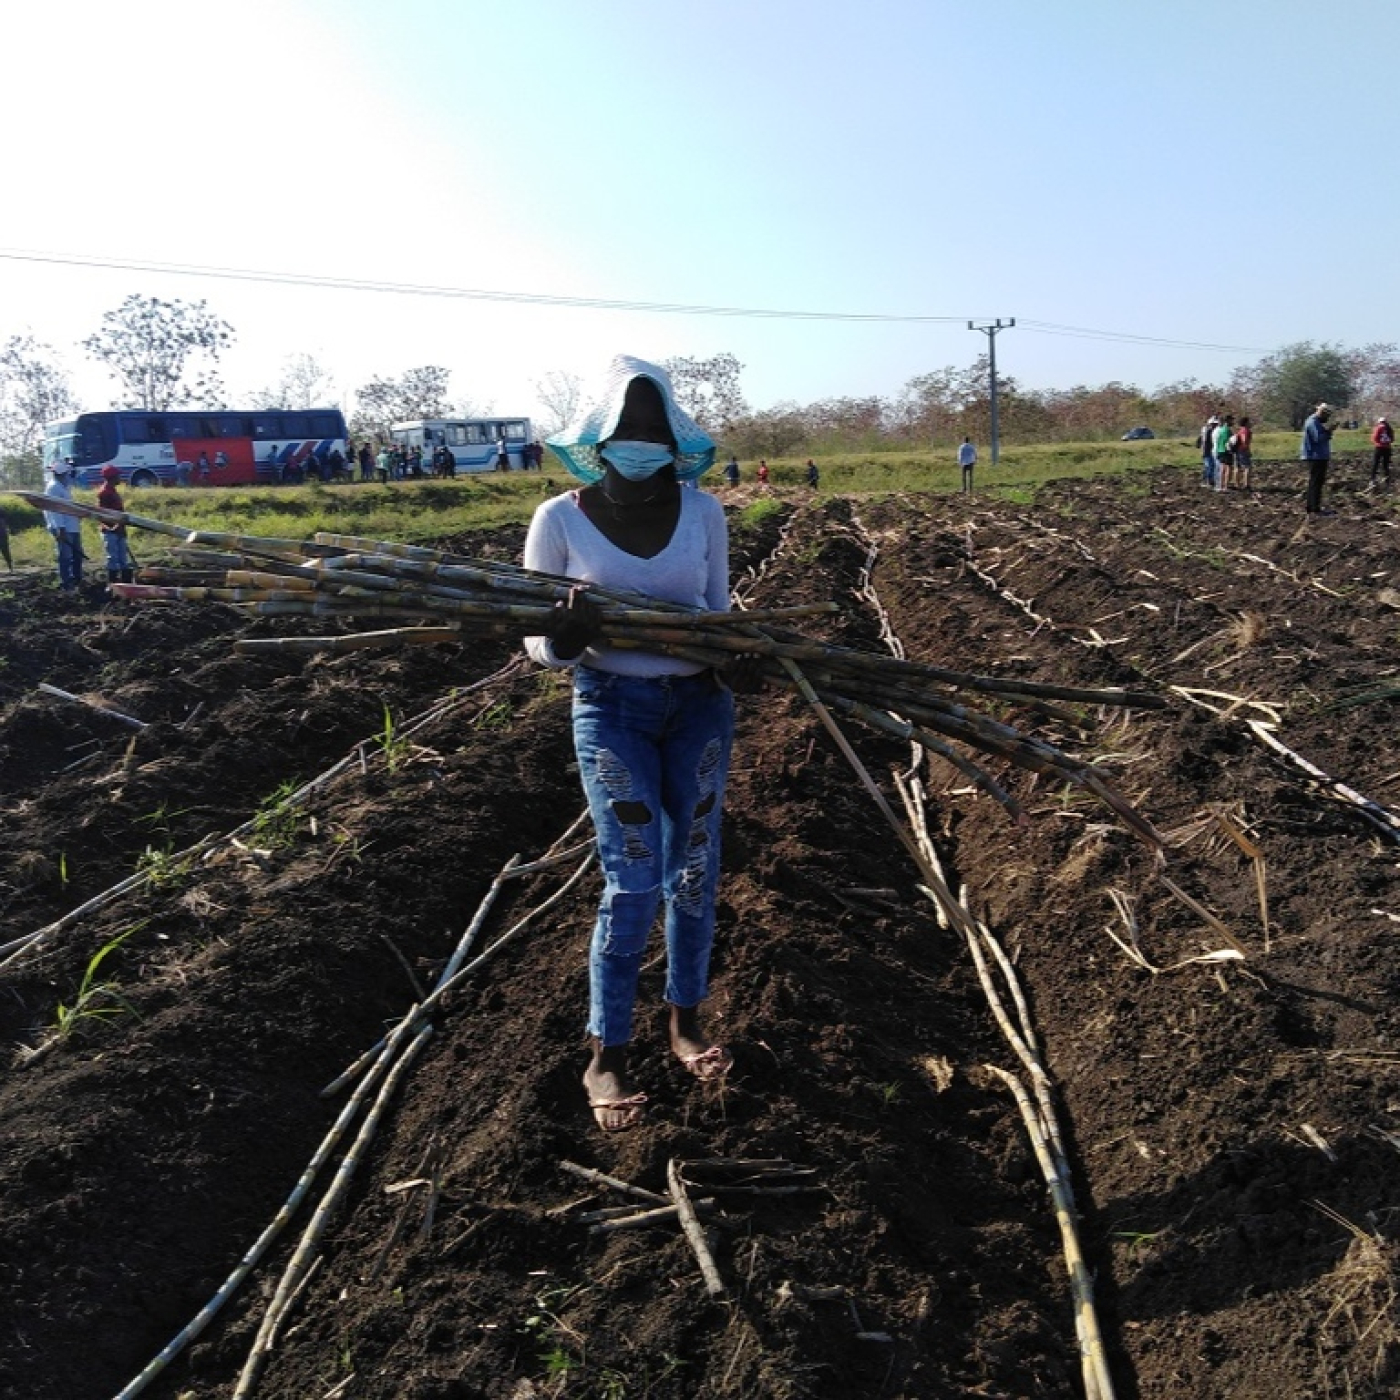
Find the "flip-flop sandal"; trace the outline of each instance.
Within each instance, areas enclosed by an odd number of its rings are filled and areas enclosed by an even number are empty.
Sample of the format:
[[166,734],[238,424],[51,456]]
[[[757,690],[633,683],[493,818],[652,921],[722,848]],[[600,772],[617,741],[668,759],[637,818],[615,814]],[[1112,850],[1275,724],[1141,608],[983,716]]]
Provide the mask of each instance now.
[[[631,1096],[618,1099],[590,1099],[589,1104],[599,1128],[606,1132],[624,1131],[638,1125],[644,1117],[643,1107],[647,1102],[647,1094],[639,1092]],[[610,1112],[620,1112],[622,1116],[620,1121],[613,1123],[606,1122],[606,1115]]]
[[678,1057],[684,1068],[701,1081],[713,1081],[724,1077],[733,1066],[733,1056],[725,1046],[713,1045],[706,1050],[695,1054]]

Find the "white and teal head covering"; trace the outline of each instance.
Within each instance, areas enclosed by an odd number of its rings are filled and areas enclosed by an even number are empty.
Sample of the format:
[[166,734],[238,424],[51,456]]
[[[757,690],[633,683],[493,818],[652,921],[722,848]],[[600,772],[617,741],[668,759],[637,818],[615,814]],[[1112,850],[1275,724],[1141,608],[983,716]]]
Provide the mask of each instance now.
[[613,435],[619,421],[629,383],[643,376],[655,382],[664,403],[670,428],[677,442],[674,472],[680,481],[695,480],[713,465],[716,451],[715,442],[677,405],[669,376],[661,367],[629,355],[618,355],[611,363],[605,388],[593,406],[580,413],[564,430],[546,439],[549,446],[558,454],[571,473],[588,484],[601,480],[607,468],[597,449]]

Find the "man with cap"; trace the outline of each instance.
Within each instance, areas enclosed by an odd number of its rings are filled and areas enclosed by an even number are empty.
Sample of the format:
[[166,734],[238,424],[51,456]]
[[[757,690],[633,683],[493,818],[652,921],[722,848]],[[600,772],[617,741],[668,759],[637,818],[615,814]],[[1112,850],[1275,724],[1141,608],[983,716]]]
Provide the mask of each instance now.
[[[127,527],[125,521],[115,522],[103,522],[100,526],[106,558],[108,585],[119,582],[128,583],[133,582],[135,566],[127,542]],[[102,467],[100,474],[103,484],[98,493],[97,504],[101,509],[124,513],[124,502],[118,487],[121,477],[120,469],[114,463]]]
[[[56,541],[58,574],[62,589],[75,592],[81,584],[84,559],[80,519],[57,511],[44,511],[45,525]],[[53,464],[50,479],[45,489],[45,496],[58,501],[72,501],[71,481],[74,471],[74,459],[68,458]]]
[[1394,433],[1386,417],[1382,416],[1377,419],[1371,435],[1373,447],[1373,457],[1370,475],[1370,484],[1374,486],[1383,471],[1385,484],[1389,487],[1391,480],[1392,453]]
[[1334,430],[1331,424],[1332,410],[1326,403],[1321,403],[1305,422],[1301,444],[1300,458],[1308,464],[1309,472],[1305,509],[1308,515],[1331,514],[1322,510],[1322,494],[1330,460],[1331,440]]

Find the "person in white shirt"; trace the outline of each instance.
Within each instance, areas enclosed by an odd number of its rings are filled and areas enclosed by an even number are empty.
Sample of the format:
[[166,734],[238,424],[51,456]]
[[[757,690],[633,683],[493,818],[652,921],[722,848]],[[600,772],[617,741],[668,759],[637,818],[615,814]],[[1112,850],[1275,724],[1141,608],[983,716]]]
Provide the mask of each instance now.
[[[61,587],[66,591],[76,591],[81,584],[84,559],[81,534],[81,522],[78,517],[55,511],[44,511],[45,525],[55,540],[57,551],[57,567]],[[55,499],[72,502],[71,480],[74,472],[72,458],[52,464],[50,479],[45,488],[44,496]]]
[[961,471],[961,488],[963,492],[971,492],[973,480],[973,469],[977,459],[977,451],[969,436],[965,437],[958,449],[958,461]]
[[715,444],[677,405],[664,370],[631,357],[618,357],[601,401],[548,443],[584,486],[540,504],[529,527],[524,556],[526,568],[579,582],[555,606],[547,635],[527,639],[527,652],[542,665],[574,669],[573,740],[593,821],[605,885],[591,941],[589,1033],[593,1051],[582,1080],[597,1124],[606,1132],[632,1128],[642,1121],[646,1097],[628,1072],[628,1055],[639,972],[655,916],[664,902],[670,1048],[683,1068],[702,1081],[720,1080],[732,1065],[732,1054],[704,1033],[697,1012],[707,994],[719,870],[721,813],[734,729],[733,678],[690,660],[601,644],[599,590],[639,594],[700,610],[729,610],[728,539],[723,507],[710,492],[681,489],[714,464]]

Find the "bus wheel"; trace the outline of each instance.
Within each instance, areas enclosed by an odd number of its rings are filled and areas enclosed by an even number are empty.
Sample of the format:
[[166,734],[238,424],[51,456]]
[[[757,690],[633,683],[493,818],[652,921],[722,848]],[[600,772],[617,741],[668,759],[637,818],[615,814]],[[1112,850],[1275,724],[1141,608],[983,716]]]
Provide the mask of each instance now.
[[131,485],[138,488],[153,487],[158,485],[158,478],[154,472],[147,470],[138,470],[132,473],[130,480]]

